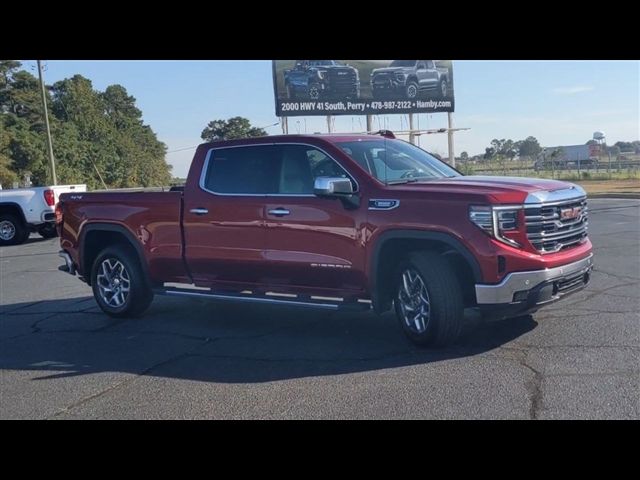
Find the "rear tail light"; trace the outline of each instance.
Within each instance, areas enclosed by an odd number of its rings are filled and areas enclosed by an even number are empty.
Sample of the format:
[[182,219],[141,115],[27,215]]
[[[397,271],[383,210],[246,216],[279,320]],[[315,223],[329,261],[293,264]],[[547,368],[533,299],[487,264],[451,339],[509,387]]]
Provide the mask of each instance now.
[[62,206],[63,202],[58,202],[55,207],[55,222],[58,226],[62,223],[63,219],[63,215]]
[[45,201],[48,206],[54,206],[55,204],[55,195],[53,190],[49,189],[43,192],[44,197]]

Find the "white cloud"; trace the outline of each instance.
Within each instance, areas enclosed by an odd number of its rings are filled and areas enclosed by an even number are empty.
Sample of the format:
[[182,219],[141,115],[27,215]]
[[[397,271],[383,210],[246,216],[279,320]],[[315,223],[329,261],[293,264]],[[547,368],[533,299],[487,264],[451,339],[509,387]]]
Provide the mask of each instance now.
[[561,95],[570,95],[587,92],[592,91],[596,88],[594,86],[584,85],[578,85],[574,86],[553,88],[553,93]]

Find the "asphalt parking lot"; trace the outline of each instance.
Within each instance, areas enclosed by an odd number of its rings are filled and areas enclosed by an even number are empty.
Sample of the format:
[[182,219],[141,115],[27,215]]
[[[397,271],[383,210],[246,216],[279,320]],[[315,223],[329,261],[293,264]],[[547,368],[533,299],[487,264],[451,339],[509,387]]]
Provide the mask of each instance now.
[[596,269],[588,288],[531,316],[491,323],[470,320],[459,344],[446,350],[426,351],[413,348],[404,339],[392,316],[315,312],[286,308],[222,304],[208,301],[158,297],[142,319],[115,322],[98,311],[88,286],[59,270],[58,239],[44,240],[34,234],[25,245],[0,248],[0,418],[42,419],[110,418],[121,419],[261,418],[360,419],[379,418],[640,419],[640,200],[590,200],[590,235],[595,248]]

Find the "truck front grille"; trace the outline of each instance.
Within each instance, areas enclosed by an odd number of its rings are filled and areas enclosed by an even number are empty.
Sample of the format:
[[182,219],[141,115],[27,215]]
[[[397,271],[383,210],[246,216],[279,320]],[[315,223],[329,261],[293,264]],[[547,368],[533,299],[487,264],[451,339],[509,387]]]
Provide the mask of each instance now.
[[552,253],[581,244],[587,239],[588,213],[586,197],[569,200],[560,203],[536,205],[529,207],[525,206],[525,212],[527,236],[531,244],[541,253]]
[[355,73],[351,72],[343,72],[331,72],[328,76],[328,82],[334,90],[344,90],[346,91],[352,88],[357,84],[356,80]]

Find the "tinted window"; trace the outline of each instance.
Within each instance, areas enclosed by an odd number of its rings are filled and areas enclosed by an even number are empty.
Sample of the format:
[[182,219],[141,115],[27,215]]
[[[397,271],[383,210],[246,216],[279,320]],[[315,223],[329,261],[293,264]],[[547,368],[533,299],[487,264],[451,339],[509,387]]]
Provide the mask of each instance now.
[[390,67],[412,67],[416,64],[417,60],[394,60],[390,65]]
[[435,68],[433,60],[428,60],[427,63],[427,68],[429,69],[433,69]]
[[232,194],[262,194],[273,193],[277,191],[276,165],[275,161],[276,147],[267,145],[265,146],[257,146],[241,147],[213,150],[211,154],[205,179],[205,188],[214,192]]
[[[282,194],[313,194],[313,188],[316,177],[334,177],[349,178],[345,170],[332,159],[318,149],[305,145],[285,145],[281,147],[281,156],[279,182],[278,192]],[[354,191],[356,187],[354,183]]]

